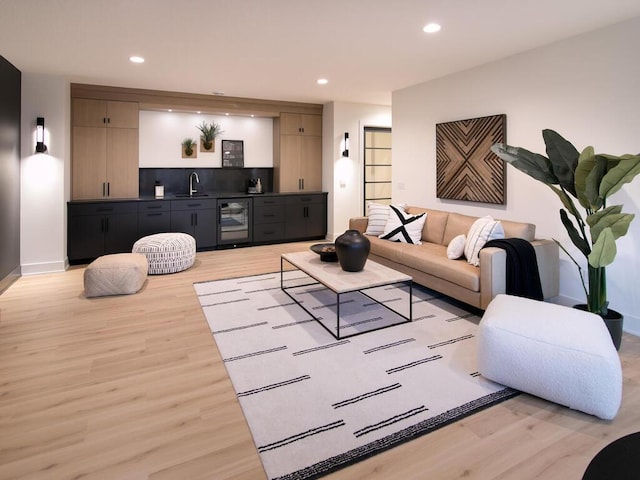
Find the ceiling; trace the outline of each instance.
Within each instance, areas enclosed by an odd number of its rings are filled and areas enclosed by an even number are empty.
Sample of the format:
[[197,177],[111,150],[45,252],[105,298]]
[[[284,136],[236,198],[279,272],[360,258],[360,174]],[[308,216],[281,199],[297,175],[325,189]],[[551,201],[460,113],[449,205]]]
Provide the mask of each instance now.
[[[0,0],[0,54],[23,72],[65,76],[72,82],[207,94],[220,91],[229,96],[321,103],[337,101],[390,105],[392,91],[460,71],[640,15],[640,0],[401,0]],[[437,34],[425,34],[421,28],[429,22],[439,22],[443,29]],[[142,55],[147,61],[136,66],[127,60],[130,55]],[[328,85],[316,85],[317,78],[328,78]]]

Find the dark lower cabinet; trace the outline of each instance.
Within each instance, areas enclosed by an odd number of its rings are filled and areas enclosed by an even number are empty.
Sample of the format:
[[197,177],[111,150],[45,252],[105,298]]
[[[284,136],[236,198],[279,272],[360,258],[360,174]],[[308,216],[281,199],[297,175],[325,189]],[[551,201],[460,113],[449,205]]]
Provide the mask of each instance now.
[[186,233],[191,235],[195,238],[197,249],[208,249],[213,248],[217,245],[216,238],[217,220],[216,199],[203,199],[199,200],[171,200],[171,231]]
[[[198,250],[221,248],[225,243],[251,245],[326,238],[327,229],[327,193],[312,193],[308,194],[271,194],[251,197],[248,210],[248,227],[236,228],[232,223],[225,231],[229,238],[218,241],[218,225],[223,219],[227,222],[237,221],[239,213],[232,209],[225,210],[226,218],[218,218],[218,198],[168,199],[129,201],[76,201],[68,203],[67,253],[70,263],[84,263],[105,254],[130,252],[136,240],[147,235],[168,232],[183,232],[194,236]],[[221,205],[233,205],[246,201],[247,197],[237,196],[221,199]],[[241,243],[235,236],[237,231],[248,232]]]
[[254,198],[253,228],[253,241],[256,243],[274,243],[283,241],[285,239],[284,208],[284,199],[279,196],[270,196],[266,197],[258,197]]
[[293,195],[285,197],[285,238],[288,240],[298,240],[316,238],[325,238],[327,231],[327,221],[326,194],[307,194],[305,195]]
[[138,206],[138,234],[139,238],[149,235],[160,233],[171,232],[171,220],[170,201],[156,200],[154,201],[148,201],[140,202]]
[[95,258],[105,254],[116,253],[131,251],[133,244],[138,239],[138,215],[136,202],[122,202],[112,203],[101,202],[97,203],[68,204],[68,257],[71,264]]

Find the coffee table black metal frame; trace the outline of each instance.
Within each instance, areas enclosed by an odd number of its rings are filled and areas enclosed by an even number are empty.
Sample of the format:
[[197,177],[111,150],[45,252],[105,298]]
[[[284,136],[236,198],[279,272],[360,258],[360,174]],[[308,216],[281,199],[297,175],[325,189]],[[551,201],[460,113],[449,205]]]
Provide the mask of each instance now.
[[[299,252],[291,254],[281,254],[280,281],[281,289],[337,340],[375,331],[411,322],[413,310],[412,305],[412,296],[413,282],[411,277],[372,261],[368,260],[363,272],[342,272],[337,262],[329,265],[321,263],[317,255],[311,252]],[[357,292],[367,297],[403,319],[402,321],[347,335],[340,334],[340,313],[341,295]],[[321,284],[336,295],[336,333],[327,327],[323,322],[292,295],[288,290],[317,284]],[[366,290],[382,286],[394,285],[397,284],[406,284],[409,289],[409,316],[404,315],[366,293]],[[285,261],[314,280],[314,282],[286,287],[284,283]]]

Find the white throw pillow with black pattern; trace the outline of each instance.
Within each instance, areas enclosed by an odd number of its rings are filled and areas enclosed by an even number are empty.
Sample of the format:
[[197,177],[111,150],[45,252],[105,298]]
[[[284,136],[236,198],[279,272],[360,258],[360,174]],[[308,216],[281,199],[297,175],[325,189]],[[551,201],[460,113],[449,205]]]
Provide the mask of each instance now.
[[470,228],[465,243],[464,253],[468,263],[475,266],[479,266],[479,252],[489,240],[505,238],[504,231],[500,221],[493,220],[492,216],[486,216],[476,220]]
[[395,206],[390,206],[390,210],[388,220],[385,226],[384,231],[378,238],[394,241],[420,245],[423,227],[426,220],[426,212],[416,215],[407,214],[405,211]]
[[[379,236],[383,233],[388,219],[389,218],[390,206],[385,204],[381,204],[372,202],[367,202],[367,211],[368,221],[365,233],[367,235]],[[394,206],[403,210],[404,211],[406,204],[398,204]]]

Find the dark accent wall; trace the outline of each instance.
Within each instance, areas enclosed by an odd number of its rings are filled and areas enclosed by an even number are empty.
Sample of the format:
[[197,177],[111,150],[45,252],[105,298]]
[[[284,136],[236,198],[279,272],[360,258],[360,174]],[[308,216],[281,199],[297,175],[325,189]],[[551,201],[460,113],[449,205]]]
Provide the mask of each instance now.
[[20,270],[20,168],[21,78],[21,72],[0,55],[0,292],[7,288],[19,276]]
[[201,193],[217,194],[246,193],[252,179],[260,178],[264,193],[273,191],[273,168],[140,168],[139,173],[139,193],[142,197],[154,195],[154,186],[156,181],[165,186],[165,195],[189,193],[189,177],[192,171],[197,173],[200,183],[193,186]]

